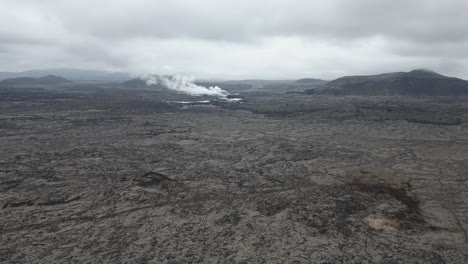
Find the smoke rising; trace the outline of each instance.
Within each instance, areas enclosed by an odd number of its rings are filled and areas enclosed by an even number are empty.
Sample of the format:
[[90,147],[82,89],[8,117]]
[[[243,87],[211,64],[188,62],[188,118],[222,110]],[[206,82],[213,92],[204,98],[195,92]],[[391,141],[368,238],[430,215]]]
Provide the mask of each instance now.
[[201,86],[194,83],[194,78],[192,77],[177,75],[171,76],[149,75],[145,75],[140,78],[146,81],[147,86],[156,85],[161,85],[167,88],[178,92],[187,94],[192,95],[209,95],[223,97],[227,96],[229,93],[217,86],[207,87]]

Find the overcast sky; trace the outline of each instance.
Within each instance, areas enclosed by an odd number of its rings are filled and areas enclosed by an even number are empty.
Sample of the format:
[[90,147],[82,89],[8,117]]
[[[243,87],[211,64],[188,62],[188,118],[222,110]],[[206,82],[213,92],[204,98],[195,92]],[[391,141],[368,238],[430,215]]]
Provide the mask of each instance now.
[[66,67],[70,68],[101,69],[113,71],[128,71],[133,73],[188,74],[201,78],[261,78],[284,79],[307,77],[330,79],[344,75],[369,74],[392,71],[404,71],[416,68],[428,68],[444,74],[468,79],[468,1],[462,0],[284,0],[130,0],[126,1],[110,0],[0,0],[0,71],[17,71],[33,69]]

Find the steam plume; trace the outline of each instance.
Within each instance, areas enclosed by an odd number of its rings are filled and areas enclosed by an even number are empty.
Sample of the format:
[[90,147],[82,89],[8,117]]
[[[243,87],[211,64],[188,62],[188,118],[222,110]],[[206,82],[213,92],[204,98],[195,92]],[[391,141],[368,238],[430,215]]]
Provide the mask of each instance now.
[[171,76],[149,75],[145,75],[140,78],[146,81],[147,86],[156,85],[161,85],[169,89],[182,93],[193,95],[211,95],[215,96],[224,97],[228,95],[229,93],[217,86],[207,87],[201,86],[194,83],[194,78],[192,77],[177,75]]

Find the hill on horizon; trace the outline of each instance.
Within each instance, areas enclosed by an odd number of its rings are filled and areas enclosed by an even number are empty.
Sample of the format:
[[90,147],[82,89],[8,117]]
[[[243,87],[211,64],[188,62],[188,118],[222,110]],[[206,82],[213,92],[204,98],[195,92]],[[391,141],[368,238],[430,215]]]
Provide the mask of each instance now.
[[319,83],[324,83],[328,81],[326,81],[321,79],[309,78],[301,78],[303,79],[299,79],[294,82],[304,84]]
[[71,81],[62,77],[53,75],[46,75],[48,76],[43,76],[38,78],[30,77],[25,77],[11,78],[0,81],[0,85],[53,85],[60,84],[71,83]]
[[148,88],[152,90],[161,91],[172,91],[163,85],[159,84],[148,85],[146,81],[138,77],[123,82],[119,85],[120,87],[136,89],[144,89]]
[[0,80],[12,78],[27,77],[32,77],[36,78],[48,75],[57,75],[72,81],[90,81],[113,82],[121,82],[127,80],[131,78],[131,74],[124,72],[112,72],[93,70],[89,70],[66,68],[58,68],[56,69],[38,69],[19,72],[0,72]]
[[305,90],[306,93],[311,93],[334,95],[349,95],[372,96],[468,96],[468,81],[457,78],[449,77],[427,70],[421,70],[419,69],[408,72],[396,72],[365,76],[350,76],[342,77],[327,83],[317,89]]

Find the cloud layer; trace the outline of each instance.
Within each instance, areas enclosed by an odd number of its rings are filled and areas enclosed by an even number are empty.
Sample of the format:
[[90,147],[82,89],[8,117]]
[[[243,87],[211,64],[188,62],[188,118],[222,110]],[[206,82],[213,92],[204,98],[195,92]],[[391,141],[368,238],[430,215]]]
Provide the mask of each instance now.
[[202,78],[282,78],[316,77],[329,79],[342,75],[375,73],[385,71],[409,70],[415,68],[430,68],[449,75],[468,78],[468,21],[465,14],[468,9],[468,2],[461,0],[400,0],[388,1],[362,0],[339,0],[319,1],[297,0],[218,1],[212,0],[183,0],[161,1],[139,0],[128,1],[54,0],[35,1],[29,0],[1,0],[0,5],[0,70],[23,70],[33,68],[69,67],[128,71],[136,73],[180,74],[192,74]]

